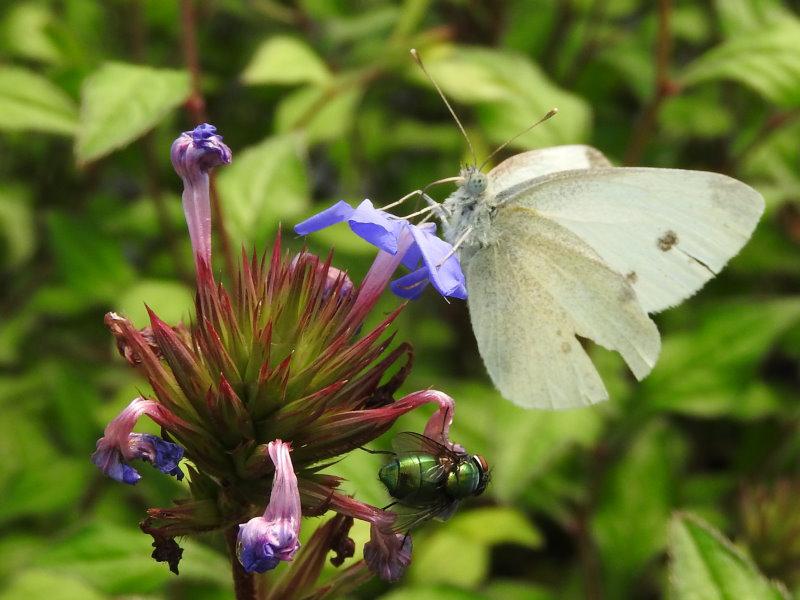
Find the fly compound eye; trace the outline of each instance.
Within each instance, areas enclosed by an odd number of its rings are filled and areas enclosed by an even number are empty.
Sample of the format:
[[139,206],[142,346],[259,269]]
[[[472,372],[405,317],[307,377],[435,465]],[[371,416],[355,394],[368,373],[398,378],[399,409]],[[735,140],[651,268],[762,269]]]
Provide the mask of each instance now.
[[487,187],[487,178],[483,173],[475,172],[469,176],[466,186],[469,193],[477,195],[483,193]]
[[491,477],[490,472],[490,468],[484,457],[476,454],[472,456],[473,461],[478,465],[480,472],[480,476],[478,485],[474,492],[475,496],[482,494],[488,485]]

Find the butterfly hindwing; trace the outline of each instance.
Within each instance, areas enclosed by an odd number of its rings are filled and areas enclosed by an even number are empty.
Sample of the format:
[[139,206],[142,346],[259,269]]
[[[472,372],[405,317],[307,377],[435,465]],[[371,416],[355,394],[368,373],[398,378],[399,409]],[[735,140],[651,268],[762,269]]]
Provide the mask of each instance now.
[[661,345],[656,327],[639,305],[629,282],[605,264],[586,244],[565,228],[540,218],[534,211],[519,207],[500,208],[493,222],[494,243],[474,253],[466,263],[471,318],[481,354],[494,383],[505,397],[522,406],[560,409],[590,404],[607,399],[607,393],[596,370],[576,336],[592,339],[603,346],[621,353],[638,378],[645,377],[655,362]]

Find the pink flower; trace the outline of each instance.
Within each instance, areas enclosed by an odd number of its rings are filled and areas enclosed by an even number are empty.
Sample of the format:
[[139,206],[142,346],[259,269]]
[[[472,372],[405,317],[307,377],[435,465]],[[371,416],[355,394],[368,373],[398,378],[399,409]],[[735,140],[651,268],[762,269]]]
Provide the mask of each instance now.
[[92,462],[108,476],[117,481],[129,484],[136,484],[141,477],[137,470],[125,463],[134,459],[141,459],[150,463],[161,472],[175,476],[180,480],[184,475],[178,465],[184,453],[184,449],[178,445],[151,434],[131,433],[141,415],[146,414],[162,426],[168,421],[165,409],[156,402],[137,397],[114,419],[107,425],[103,437],[98,440],[95,451],[92,456]]
[[215,127],[204,123],[177,138],[171,147],[171,160],[176,171],[183,180],[184,188],[182,199],[184,211],[196,260],[202,260],[210,265],[211,249],[211,216],[208,172],[213,167],[231,162],[231,151],[223,142]]
[[247,572],[263,572],[273,569],[282,561],[290,561],[300,546],[299,539],[301,507],[297,480],[289,453],[290,444],[277,440],[269,443],[268,448],[269,454],[275,466],[275,471],[270,500],[263,516],[254,518],[240,526],[237,543],[237,557]]

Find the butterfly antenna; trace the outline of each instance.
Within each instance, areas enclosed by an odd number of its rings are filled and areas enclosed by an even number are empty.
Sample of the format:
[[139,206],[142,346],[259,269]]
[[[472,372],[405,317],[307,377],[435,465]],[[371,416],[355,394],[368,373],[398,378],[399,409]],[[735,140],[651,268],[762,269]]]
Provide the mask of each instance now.
[[475,152],[470,140],[460,120],[442,90],[430,74],[424,65],[416,49],[411,49],[410,53],[415,61],[435,88],[452,116],[466,141],[470,151],[473,160],[473,164],[477,165],[477,160]]
[[514,136],[495,149],[484,161],[479,168],[480,171],[489,161],[495,155],[514,141],[534,128],[556,115],[558,112],[558,108],[552,108],[547,114],[524,130]]

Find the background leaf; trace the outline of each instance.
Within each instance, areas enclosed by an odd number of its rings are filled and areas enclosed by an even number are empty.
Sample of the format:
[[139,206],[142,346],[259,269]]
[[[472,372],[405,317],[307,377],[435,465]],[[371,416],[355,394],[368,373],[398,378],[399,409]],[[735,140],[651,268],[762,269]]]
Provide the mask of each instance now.
[[258,47],[252,59],[242,74],[242,80],[248,84],[273,84],[324,83],[329,79],[330,75],[328,70],[324,63],[305,42],[297,38],[285,36],[273,36]]
[[744,555],[717,531],[697,517],[686,513],[674,516],[670,525],[671,591],[675,600],[711,600],[733,598],[746,598],[754,600],[787,600],[790,596],[782,586],[768,581]]
[[308,204],[308,183],[300,153],[301,149],[297,137],[290,135],[269,138],[240,152],[231,166],[220,173],[219,186],[229,221],[229,228],[237,247],[242,245],[249,251],[255,245],[261,246],[265,240],[273,235],[276,225],[283,220],[286,231],[291,231],[293,221],[303,214]]
[[189,77],[187,72],[168,69],[160,69],[121,63],[107,63],[89,77],[83,84],[80,123],[76,144],[76,152],[79,162],[86,163],[97,159],[131,142],[153,127],[169,112],[181,104],[189,95]]
[[732,79],[749,87],[777,106],[786,107],[800,107],[800,49],[796,41],[800,35],[800,24],[794,20],[784,19],[775,26],[742,35],[727,41],[705,54],[687,67],[679,81],[685,86],[692,86],[700,83],[722,79]]
[[71,135],[75,132],[78,122],[77,107],[71,98],[49,80],[29,70],[10,66],[0,66],[0,130],[28,130],[67,135]]

